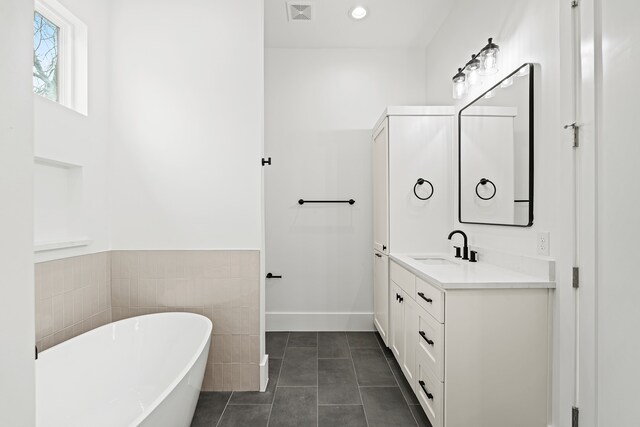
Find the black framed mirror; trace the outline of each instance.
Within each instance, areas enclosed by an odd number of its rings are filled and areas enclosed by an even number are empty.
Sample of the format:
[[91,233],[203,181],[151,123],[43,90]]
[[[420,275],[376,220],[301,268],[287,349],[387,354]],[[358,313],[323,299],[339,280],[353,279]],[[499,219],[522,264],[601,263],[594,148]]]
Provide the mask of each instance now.
[[462,223],[523,227],[529,227],[533,224],[534,204],[534,64],[525,63],[459,111],[458,119],[458,219]]

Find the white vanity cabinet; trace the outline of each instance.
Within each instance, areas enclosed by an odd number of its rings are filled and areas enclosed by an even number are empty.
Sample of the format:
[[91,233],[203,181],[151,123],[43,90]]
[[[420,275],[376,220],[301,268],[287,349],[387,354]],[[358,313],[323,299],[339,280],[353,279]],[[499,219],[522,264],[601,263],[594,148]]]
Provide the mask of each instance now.
[[394,257],[390,263],[391,310],[389,343],[392,350],[426,414],[434,427],[466,427],[470,426],[511,427],[538,427],[547,425],[548,406],[550,318],[549,289],[542,286],[533,288],[490,284],[478,286],[457,284],[447,290],[433,284],[396,262]]
[[390,284],[390,324],[389,347],[401,365],[404,354],[404,333],[405,329],[404,324],[404,309],[403,300],[406,296],[400,287],[392,281]]
[[373,232],[374,249],[388,255],[389,245],[388,197],[388,119],[385,119],[376,130],[373,136],[373,174],[372,178],[373,188],[373,223],[374,227]]
[[[372,133],[373,239],[374,261],[374,323],[385,343],[391,347],[391,326],[393,313],[389,312],[395,300],[395,294],[391,292],[388,273],[388,256],[392,251],[444,251],[443,230],[447,230],[453,216],[451,194],[450,172],[454,116],[454,107],[422,106],[387,107],[376,124]],[[408,292],[413,300],[415,290]],[[426,180],[423,184],[417,184],[419,179]]]
[[[451,174],[454,114],[454,107],[424,106],[420,107],[388,107],[378,121],[372,133],[373,233],[373,248],[388,255],[391,251],[398,253],[444,251],[443,230],[448,230],[453,216]],[[419,179],[426,180],[421,184],[417,184]]]
[[397,360],[403,372],[412,385],[415,374],[416,363],[415,360],[417,342],[414,338],[418,331],[418,306],[414,299],[410,296],[401,288],[393,281],[391,283],[390,324],[391,326],[390,331],[389,346]]
[[379,332],[385,344],[388,344],[388,339],[389,333],[388,329],[389,321],[389,259],[386,255],[374,250],[374,258],[373,262],[374,266],[373,280],[374,284],[374,325]]

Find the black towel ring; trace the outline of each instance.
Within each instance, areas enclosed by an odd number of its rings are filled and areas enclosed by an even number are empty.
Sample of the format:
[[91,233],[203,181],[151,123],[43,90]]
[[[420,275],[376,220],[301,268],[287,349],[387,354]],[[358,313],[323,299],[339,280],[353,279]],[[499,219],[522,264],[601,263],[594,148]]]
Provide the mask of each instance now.
[[[433,196],[434,192],[434,188],[432,184],[429,181],[422,178],[419,178],[414,186],[413,190],[414,194],[418,199],[423,200],[427,200],[431,198]],[[417,194],[417,189],[418,185],[424,185],[422,184],[426,183],[430,186],[431,190],[429,196],[425,198],[421,197]]]
[[[476,194],[480,199],[485,200],[489,200],[496,196],[497,189],[495,185],[491,180],[484,178],[482,178],[476,186],[475,190]],[[485,184],[490,183],[493,187],[493,194],[489,197],[482,197],[479,193],[478,189],[480,185],[487,185]]]

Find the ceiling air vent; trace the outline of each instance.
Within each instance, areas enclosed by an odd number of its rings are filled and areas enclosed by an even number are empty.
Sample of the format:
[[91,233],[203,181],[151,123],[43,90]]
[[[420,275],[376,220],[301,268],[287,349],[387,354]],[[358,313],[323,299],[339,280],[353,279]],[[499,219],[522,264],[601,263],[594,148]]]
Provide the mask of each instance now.
[[287,3],[288,17],[289,21],[310,21],[312,18],[312,3],[308,2],[292,1]]

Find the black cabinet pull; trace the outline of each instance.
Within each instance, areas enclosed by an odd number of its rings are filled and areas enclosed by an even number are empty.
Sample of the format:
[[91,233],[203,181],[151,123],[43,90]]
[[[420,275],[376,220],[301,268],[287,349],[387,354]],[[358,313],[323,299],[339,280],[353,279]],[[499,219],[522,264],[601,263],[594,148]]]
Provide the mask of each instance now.
[[387,247],[386,245],[383,245],[383,251],[386,251]]
[[399,294],[396,293],[396,301],[399,301]]
[[278,279],[283,277],[280,275],[273,275],[272,273],[268,273],[266,276],[267,279]]
[[419,383],[421,387],[425,393],[426,395],[429,400],[433,400],[433,395],[427,391],[425,384],[425,382],[420,380]]
[[434,302],[433,301],[432,299],[428,298],[425,297],[424,293],[420,292],[418,292],[418,295],[427,302],[430,303]]
[[399,296],[399,300],[401,304],[403,301],[403,297],[401,296]]
[[434,345],[434,341],[431,340],[426,337],[426,333],[423,331],[419,331],[420,336],[430,345],[432,346]]
[[383,256],[377,253],[375,253],[375,256],[380,258]]

